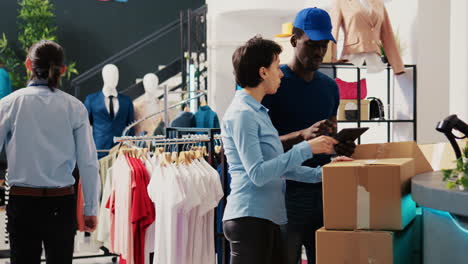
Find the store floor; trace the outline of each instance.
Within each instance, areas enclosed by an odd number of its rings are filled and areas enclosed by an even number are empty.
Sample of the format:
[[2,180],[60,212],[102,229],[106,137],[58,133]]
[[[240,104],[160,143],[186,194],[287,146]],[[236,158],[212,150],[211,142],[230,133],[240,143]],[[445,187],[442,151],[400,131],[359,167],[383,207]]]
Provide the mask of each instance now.
[[[76,259],[72,262],[75,264],[114,264],[112,261],[112,257],[98,257],[100,258],[80,259]],[[0,207],[0,251],[9,249],[8,244],[5,243],[5,227],[4,223],[5,217],[5,212],[3,207]],[[98,252],[91,247],[85,243],[86,244],[80,244],[80,251],[75,253],[76,256],[89,255],[96,255],[100,253]],[[10,264],[9,259],[4,259],[0,258],[0,264]],[[301,258],[306,259],[304,250]],[[303,259],[302,264],[307,264],[307,261]],[[87,248],[91,248],[88,252]]]

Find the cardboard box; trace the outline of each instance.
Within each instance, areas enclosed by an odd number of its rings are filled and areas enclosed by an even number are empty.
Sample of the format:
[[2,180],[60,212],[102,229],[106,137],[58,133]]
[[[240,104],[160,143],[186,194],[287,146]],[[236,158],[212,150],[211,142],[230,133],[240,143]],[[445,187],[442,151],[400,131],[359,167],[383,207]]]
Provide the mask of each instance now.
[[411,179],[415,174],[414,160],[410,157],[402,159],[357,160],[350,162],[344,162],[330,163],[323,167],[323,188],[324,224],[326,229],[354,230],[359,229],[398,230],[402,230],[415,218],[416,206],[410,195]]
[[391,143],[371,144],[363,144],[357,146],[352,158],[357,159],[372,159],[405,158],[414,158],[415,164],[415,173],[418,174],[426,172],[433,171],[433,170],[429,162],[426,158],[417,144],[413,141],[409,141],[407,142],[395,142]]
[[395,232],[387,231],[333,231],[322,228],[316,232],[316,239],[317,243],[316,250],[316,263],[319,264],[414,264],[420,264],[422,259],[421,244],[421,221],[414,220],[404,231]]
[[[357,110],[357,100],[352,100],[342,99],[341,101],[340,99],[340,104],[338,109],[338,113],[337,120],[344,121],[342,120],[347,120],[345,113],[345,108],[348,103],[351,103],[355,105]],[[364,99],[360,101],[361,107],[361,120],[369,120],[369,100]],[[348,120],[350,121],[355,121],[355,119],[353,120]]]
[[[456,156],[454,151],[450,143],[446,143],[426,144],[418,145],[426,158],[430,163],[434,171],[438,171],[444,169],[451,169],[456,168]],[[463,153],[463,149],[468,141],[458,141],[459,148]]]

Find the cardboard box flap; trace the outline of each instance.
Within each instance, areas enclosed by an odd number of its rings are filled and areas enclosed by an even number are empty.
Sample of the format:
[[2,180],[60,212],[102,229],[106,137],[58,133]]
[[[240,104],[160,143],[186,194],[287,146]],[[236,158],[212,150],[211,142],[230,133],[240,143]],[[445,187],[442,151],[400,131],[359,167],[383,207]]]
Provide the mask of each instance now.
[[358,160],[342,162],[336,162],[330,163],[324,166],[325,167],[329,168],[336,167],[346,167],[367,166],[393,166],[391,165],[400,166],[410,162],[414,159],[412,158],[394,158],[390,159],[370,159]]
[[418,174],[426,172],[433,171],[432,167],[414,140],[410,142],[396,142],[392,143],[372,144],[363,144],[357,146],[352,158],[357,159],[382,159],[405,158],[415,158],[415,173]]
[[[456,167],[456,156],[454,151],[450,143],[444,142],[439,143],[431,144],[426,144],[418,145],[422,152],[426,158],[430,163],[434,171],[438,171],[444,169],[452,169]],[[465,146],[467,144],[468,140],[457,140],[458,145],[461,151]]]

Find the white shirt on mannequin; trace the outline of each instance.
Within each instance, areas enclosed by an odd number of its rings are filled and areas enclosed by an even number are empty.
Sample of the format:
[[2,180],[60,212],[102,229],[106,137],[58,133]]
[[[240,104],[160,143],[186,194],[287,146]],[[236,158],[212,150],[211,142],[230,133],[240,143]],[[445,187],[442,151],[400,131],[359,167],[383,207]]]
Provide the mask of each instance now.
[[105,105],[108,112],[110,113],[110,103],[109,96],[114,96],[112,100],[113,100],[114,116],[116,116],[118,112],[119,109],[118,94],[116,90],[112,91],[108,91],[107,89],[103,89],[102,91],[104,95],[105,99]]

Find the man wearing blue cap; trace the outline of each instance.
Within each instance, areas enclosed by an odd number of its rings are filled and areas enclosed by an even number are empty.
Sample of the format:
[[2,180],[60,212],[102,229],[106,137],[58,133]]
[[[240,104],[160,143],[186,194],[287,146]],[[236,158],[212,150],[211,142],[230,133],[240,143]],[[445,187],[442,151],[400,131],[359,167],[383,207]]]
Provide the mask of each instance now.
[[[279,132],[285,150],[289,149],[295,144],[324,134],[329,135],[336,135],[337,121],[336,117],[339,104],[339,90],[335,81],[318,70],[326,53],[329,40],[336,42],[331,33],[332,29],[331,19],[327,12],[318,8],[307,8],[298,13],[294,23],[293,34],[290,41],[294,49],[294,56],[289,64],[280,66],[284,76],[281,81],[281,86],[275,95],[266,96],[262,103],[267,107],[273,124]],[[315,231],[323,226],[322,183],[305,183],[287,180],[286,187],[286,201],[288,224],[282,228],[288,257],[288,264],[296,264],[300,262],[302,244],[305,246],[309,264],[315,263]],[[322,166],[330,162],[330,155],[314,155],[312,159],[306,161],[303,165],[313,167]],[[351,142],[346,142],[335,145],[336,154],[349,156],[354,152],[355,144]]]

